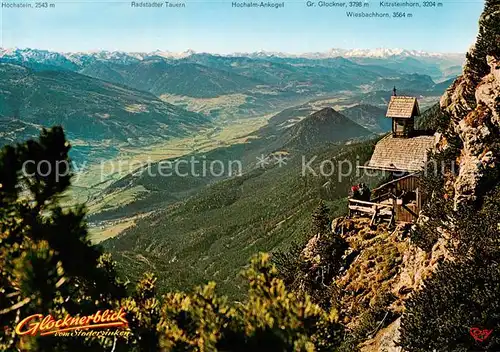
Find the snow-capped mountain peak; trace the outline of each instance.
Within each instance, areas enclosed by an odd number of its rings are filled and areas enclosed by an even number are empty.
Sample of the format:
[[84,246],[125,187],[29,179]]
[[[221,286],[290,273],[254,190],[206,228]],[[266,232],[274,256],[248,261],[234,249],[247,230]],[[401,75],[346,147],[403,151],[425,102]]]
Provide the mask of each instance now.
[[339,57],[350,58],[376,58],[405,57],[433,57],[438,58],[451,55],[459,55],[463,56],[463,54],[457,54],[435,53],[416,50],[410,50],[398,48],[387,48],[365,49],[349,49],[333,48],[323,52],[309,52],[297,54],[260,50],[255,52],[245,53],[238,52],[236,53],[228,54],[228,56],[245,56],[259,58],[273,57],[292,58],[301,58],[322,59]]
[[[123,64],[128,64],[154,57],[161,57],[174,60],[178,59],[182,59],[197,53],[193,50],[189,49],[182,52],[177,52],[158,50],[151,52],[135,52],[113,51],[64,52],[57,52],[27,48],[23,49],[14,49],[0,48],[0,59],[46,64],[52,64],[56,62],[58,66],[70,66],[75,65],[79,66],[98,61],[110,61]],[[255,58],[266,58],[270,57],[324,59],[337,57],[352,58],[377,58],[381,59],[395,57],[436,58],[441,58],[458,55],[463,56],[462,54],[455,54],[433,53],[423,51],[392,48],[362,49],[345,49],[333,48],[323,52],[316,52],[297,54],[261,50],[256,52],[246,53],[235,53],[223,55],[228,57],[243,56]]]
[[337,57],[339,56],[349,58],[378,58],[401,57],[442,57],[450,54],[440,53],[435,53],[416,50],[410,50],[398,48],[387,48],[365,49],[345,49],[333,48],[325,52],[311,53],[307,53],[297,56],[310,57],[312,56],[320,58]]
[[158,56],[171,59],[179,59],[191,56],[197,53],[194,50],[190,49],[187,50],[182,52],[174,52],[168,51],[156,50],[150,53],[151,56]]

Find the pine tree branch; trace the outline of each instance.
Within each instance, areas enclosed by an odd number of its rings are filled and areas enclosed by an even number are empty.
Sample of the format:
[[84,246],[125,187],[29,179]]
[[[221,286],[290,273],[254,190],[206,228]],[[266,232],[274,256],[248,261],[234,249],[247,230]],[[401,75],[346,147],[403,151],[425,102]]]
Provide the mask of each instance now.
[[0,315],[3,315],[15,310],[16,310],[27,304],[31,301],[31,299],[30,297],[26,297],[26,298],[18,302],[12,306],[8,308],[6,308],[0,311]]

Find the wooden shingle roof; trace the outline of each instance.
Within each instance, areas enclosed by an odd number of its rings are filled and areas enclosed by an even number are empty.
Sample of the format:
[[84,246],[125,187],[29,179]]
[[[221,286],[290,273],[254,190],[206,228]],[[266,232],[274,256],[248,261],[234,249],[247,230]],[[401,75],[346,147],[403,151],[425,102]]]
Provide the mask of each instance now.
[[375,149],[368,166],[373,168],[393,170],[402,170],[412,172],[421,170],[427,159],[427,152],[435,147],[435,136],[418,136],[410,138],[395,138],[391,134],[382,139],[376,144]]
[[417,100],[415,97],[401,96],[391,96],[386,115],[386,117],[393,118],[410,118],[414,116],[418,116],[420,114]]

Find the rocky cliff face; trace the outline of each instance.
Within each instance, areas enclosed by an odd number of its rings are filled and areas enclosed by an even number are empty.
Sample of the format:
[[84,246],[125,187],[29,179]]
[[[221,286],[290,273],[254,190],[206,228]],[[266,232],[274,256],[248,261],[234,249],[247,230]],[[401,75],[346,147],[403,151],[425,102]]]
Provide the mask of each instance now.
[[[500,2],[496,0],[486,1],[486,7],[480,19],[480,29],[476,44],[469,51],[462,76],[458,78],[442,97],[440,104],[443,111],[449,118],[448,135],[455,135],[459,137],[462,144],[461,152],[458,158],[459,166],[458,174],[450,183],[454,195],[455,209],[460,203],[473,201],[481,196],[480,187],[485,175],[493,169],[499,169],[499,150],[498,146],[500,126]],[[440,144],[444,150],[448,144],[444,135]]]
[[[413,245],[408,236],[408,227],[403,225],[391,229],[385,222],[370,227],[370,218],[337,218],[332,223],[332,232],[343,239],[348,245],[348,249],[344,256],[344,266],[328,286],[324,285],[324,290],[332,293],[340,319],[353,334],[358,336],[363,343],[359,346],[363,352],[394,352],[402,350],[396,345],[399,328],[399,318],[403,311],[405,302],[411,294],[422,287],[424,280],[430,276],[441,262],[450,258],[443,239],[436,242],[431,251],[427,252]],[[325,244],[320,234],[311,238],[302,251],[301,258],[305,262],[321,267],[328,258],[323,257]]]
[[366,310],[380,303],[387,304],[390,312],[397,316],[402,312],[405,299],[413,292],[421,287],[425,279],[430,276],[440,262],[448,258],[448,253],[442,240],[438,241],[430,252],[426,252],[410,243],[406,226],[402,225],[395,228],[388,228],[386,224],[382,223],[376,226],[369,226],[370,219],[365,218],[343,219],[338,219],[334,222],[335,226],[332,230],[343,237],[349,245],[351,258],[344,273],[336,279],[336,284],[342,293],[340,299],[341,305],[340,309],[345,323],[352,328],[356,328],[360,317]]
[[[455,205],[465,201],[474,201],[478,195],[478,188],[483,176],[488,169],[497,168],[499,155],[497,150],[492,149],[492,142],[498,138],[498,131],[500,127],[499,103],[500,89],[500,58],[488,56],[487,61],[490,68],[490,73],[483,77],[475,88],[473,101],[466,99],[472,83],[463,76],[459,78],[441,99],[440,105],[451,117],[449,128],[460,137],[463,145],[459,159],[459,172],[453,183]],[[446,146],[446,142],[440,144]]]

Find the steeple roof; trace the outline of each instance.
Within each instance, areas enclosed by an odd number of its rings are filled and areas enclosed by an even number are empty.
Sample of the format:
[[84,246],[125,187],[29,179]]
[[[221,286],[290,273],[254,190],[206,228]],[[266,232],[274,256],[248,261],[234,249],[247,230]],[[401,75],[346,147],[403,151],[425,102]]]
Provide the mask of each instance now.
[[420,115],[418,103],[416,97],[400,96],[391,96],[386,115],[386,117],[393,118],[409,118]]

